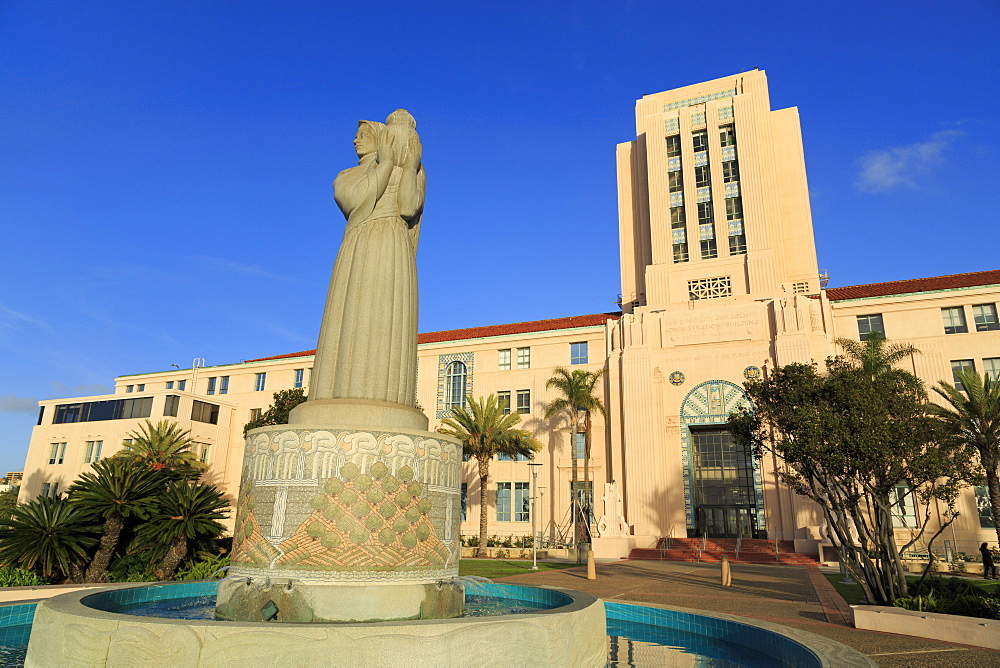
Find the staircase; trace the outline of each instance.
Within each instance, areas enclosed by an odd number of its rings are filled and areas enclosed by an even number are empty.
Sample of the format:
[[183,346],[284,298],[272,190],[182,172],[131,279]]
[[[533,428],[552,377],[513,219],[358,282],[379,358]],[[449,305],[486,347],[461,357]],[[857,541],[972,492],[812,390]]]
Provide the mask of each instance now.
[[703,538],[661,538],[655,548],[635,548],[630,552],[629,559],[694,562],[719,562],[724,554],[732,563],[755,564],[818,564],[818,555],[795,553],[793,541],[778,541],[758,539],[743,539],[739,541],[739,551],[737,555],[737,539]]

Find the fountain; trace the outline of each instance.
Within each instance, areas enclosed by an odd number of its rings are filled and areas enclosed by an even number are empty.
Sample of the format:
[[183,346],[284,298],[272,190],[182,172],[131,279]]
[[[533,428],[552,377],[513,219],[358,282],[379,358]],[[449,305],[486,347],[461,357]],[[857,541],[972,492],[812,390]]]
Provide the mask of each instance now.
[[416,407],[417,294],[415,257],[425,191],[422,149],[413,116],[400,108],[382,122],[361,121],[354,141],[360,164],[339,173],[334,182],[334,198],[348,221],[329,287],[307,401],[291,411],[288,425],[257,428],[247,433],[229,576],[218,585],[214,621],[119,615],[116,606],[156,595],[155,587],[121,588],[110,594],[67,594],[37,605],[25,665],[145,665],[324,664],[327,657],[348,657],[353,665],[488,663],[602,666],[606,663],[606,621],[603,603],[590,594],[534,589],[542,609],[526,614],[463,618],[464,586],[458,577],[461,442],[427,430],[428,418]]

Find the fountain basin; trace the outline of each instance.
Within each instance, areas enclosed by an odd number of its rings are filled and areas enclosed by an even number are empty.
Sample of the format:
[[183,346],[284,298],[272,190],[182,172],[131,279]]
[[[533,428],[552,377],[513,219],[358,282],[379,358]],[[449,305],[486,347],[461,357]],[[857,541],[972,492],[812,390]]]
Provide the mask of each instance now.
[[603,602],[590,594],[554,588],[503,586],[505,596],[553,605],[552,609],[509,615],[368,623],[306,624],[188,620],[136,616],[109,611],[118,606],[147,600],[198,596],[214,591],[215,581],[155,586],[142,586],[65,594],[40,602],[36,607],[25,666],[78,665],[161,665],[196,666],[269,665],[326,666],[337,663],[336,656],[353,666],[418,665],[502,665],[604,666],[607,658],[606,620]]

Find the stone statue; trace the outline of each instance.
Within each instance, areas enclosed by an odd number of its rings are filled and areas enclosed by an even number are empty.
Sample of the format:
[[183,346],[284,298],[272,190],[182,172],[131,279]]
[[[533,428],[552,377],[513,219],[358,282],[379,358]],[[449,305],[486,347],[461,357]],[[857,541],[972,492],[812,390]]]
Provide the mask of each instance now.
[[294,409],[289,422],[301,424],[334,419],[337,423],[376,422],[384,426],[426,428],[426,418],[413,407],[415,403],[418,298],[415,257],[425,193],[425,172],[421,163],[422,148],[413,117],[403,108],[391,113],[385,123],[360,120],[354,144],[360,163],[339,173],[334,180],[334,199],[348,221],[331,277],[309,389],[308,401]]
[[627,535],[629,530],[623,514],[621,497],[616,482],[604,484],[604,513],[598,522],[599,536],[603,538]]

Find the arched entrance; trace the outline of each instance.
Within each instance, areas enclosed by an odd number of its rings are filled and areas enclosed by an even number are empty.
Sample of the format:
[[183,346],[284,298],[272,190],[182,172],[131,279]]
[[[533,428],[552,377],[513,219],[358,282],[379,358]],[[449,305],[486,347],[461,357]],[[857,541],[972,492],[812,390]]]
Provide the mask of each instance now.
[[685,510],[688,537],[703,536],[718,538],[764,537],[766,528],[763,510],[763,489],[760,467],[750,452],[739,446],[725,427],[729,414],[738,407],[751,405],[742,388],[728,381],[713,380],[699,384],[688,393],[681,404],[680,419],[682,426]]

